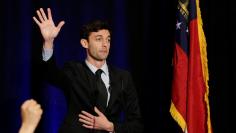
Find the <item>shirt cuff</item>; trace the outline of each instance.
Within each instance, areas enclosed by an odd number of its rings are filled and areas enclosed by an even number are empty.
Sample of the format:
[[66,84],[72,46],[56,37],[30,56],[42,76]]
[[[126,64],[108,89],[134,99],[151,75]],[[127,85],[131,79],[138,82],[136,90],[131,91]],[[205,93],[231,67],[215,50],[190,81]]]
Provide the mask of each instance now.
[[43,48],[42,53],[43,61],[47,61],[52,57],[53,53],[53,49],[51,49]]

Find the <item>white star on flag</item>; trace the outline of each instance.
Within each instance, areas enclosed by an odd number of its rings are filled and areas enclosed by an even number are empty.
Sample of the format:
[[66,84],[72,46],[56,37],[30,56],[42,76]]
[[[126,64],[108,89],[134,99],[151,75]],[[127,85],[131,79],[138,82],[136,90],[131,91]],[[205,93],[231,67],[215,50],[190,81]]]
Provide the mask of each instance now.
[[182,22],[178,22],[177,20],[176,29],[176,30],[179,29],[181,29],[180,24],[181,26]]

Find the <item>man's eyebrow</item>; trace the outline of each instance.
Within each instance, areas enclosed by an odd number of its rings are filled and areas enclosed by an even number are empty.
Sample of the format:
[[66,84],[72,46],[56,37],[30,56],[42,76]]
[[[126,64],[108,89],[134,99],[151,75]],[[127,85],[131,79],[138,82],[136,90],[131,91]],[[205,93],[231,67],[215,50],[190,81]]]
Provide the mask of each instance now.
[[[95,35],[95,37],[104,37],[101,35]],[[112,36],[110,35],[106,36],[109,38]]]
[[95,35],[95,37],[102,37],[102,35]]

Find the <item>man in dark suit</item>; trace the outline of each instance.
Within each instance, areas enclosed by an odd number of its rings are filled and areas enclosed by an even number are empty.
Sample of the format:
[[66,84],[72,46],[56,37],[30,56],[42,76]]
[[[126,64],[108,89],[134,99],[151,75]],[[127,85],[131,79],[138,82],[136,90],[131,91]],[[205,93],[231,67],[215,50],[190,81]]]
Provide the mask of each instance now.
[[57,26],[55,26],[52,18],[51,11],[48,7],[47,12],[47,16],[41,7],[40,9],[36,11],[38,18],[32,17],[39,27],[44,40],[43,49],[43,61],[45,76],[50,82],[61,87],[63,90],[67,99],[68,105],[68,113],[60,129],[60,132],[67,133],[83,133],[100,132],[107,133],[105,132],[124,133],[137,133],[142,132],[143,127],[141,121],[140,106],[139,108],[137,93],[130,74],[126,71],[117,68],[107,64],[106,60],[109,53],[111,35],[111,31],[108,24],[99,20],[93,21],[83,26],[81,30],[80,41],[81,45],[85,48],[87,55],[84,63],[73,61],[66,63],[62,70],[59,70],[56,66],[53,56],[53,42],[64,23],[62,20]]

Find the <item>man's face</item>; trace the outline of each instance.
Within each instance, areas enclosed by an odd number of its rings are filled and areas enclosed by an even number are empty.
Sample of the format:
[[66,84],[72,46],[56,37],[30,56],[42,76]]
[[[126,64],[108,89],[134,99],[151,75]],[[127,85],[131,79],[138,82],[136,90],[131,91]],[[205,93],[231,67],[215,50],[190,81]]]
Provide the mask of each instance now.
[[110,33],[109,31],[104,29],[105,30],[100,30],[97,32],[91,32],[88,39],[88,46],[87,53],[88,51],[88,56],[92,57],[94,59],[99,61],[106,60],[107,57],[109,53],[110,46],[110,42],[111,38]]

